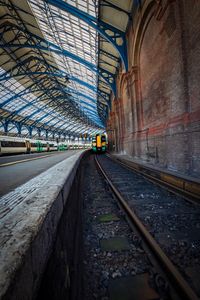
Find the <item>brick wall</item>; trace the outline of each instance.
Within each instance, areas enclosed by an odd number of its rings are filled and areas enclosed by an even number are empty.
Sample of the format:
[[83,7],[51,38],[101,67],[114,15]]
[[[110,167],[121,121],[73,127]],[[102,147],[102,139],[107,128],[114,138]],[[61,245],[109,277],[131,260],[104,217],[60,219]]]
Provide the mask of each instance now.
[[165,168],[194,176],[200,176],[200,57],[200,1],[196,0],[171,0],[154,1],[146,0],[141,8],[134,17],[127,34],[128,44],[129,72],[125,74],[120,73],[117,80],[118,99],[113,99],[112,110],[115,114],[115,118],[109,120],[113,133],[111,139],[115,138],[115,150],[122,153],[126,153],[132,156]]

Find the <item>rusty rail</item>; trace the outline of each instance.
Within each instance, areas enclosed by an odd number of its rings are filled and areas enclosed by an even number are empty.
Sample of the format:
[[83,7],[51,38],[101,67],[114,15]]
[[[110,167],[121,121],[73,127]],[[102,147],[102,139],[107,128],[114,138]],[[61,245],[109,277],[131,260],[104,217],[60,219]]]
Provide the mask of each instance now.
[[192,300],[200,300],[195,293],[174,265],[166,255],[152,236],[147,230],[140,220],[134,212],[129,206],[120,193],[113,184],[103,169],[98,160],[96,155],[95,160],[97,165],[102,174],[108,183],[113,192],[117,198],[119,202],[128,216],[130,220],[136,227],[145,240],[148,245],[155,255],[167,273],[167,276],[172,280],[174,288],[179,291],[183,299]]

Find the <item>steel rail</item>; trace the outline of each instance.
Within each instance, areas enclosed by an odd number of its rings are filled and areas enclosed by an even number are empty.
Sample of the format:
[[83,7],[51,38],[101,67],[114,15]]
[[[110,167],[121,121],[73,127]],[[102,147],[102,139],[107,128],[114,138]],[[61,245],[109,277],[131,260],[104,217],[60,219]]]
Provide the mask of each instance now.
[[[132,166],[125,162],[123,162],[119,159],[116,158],[109,154],[106,154],[109,158],[123,166],[147,178],[152,182],[155,183],[163,188],[167,189],[168,191],[172,192],[177,195],[180,196],[184,197],[186,200],[191,202],[194,203],[200,204],[200,195],[192,193],[193,192],[188,191],[177,186],[169,183],[168,182],[147,173]],[[177,178],[179,177],[177,176],[173,176]],[[148,167],[147,170],[149,170]],[[190,197],[192,198],[187,198]]]
[[124,199],[121,194],[113,184],[103,169],[98,160],[96,155],[95,157],[95,161],[99,169],[104,177],[123,208],[130,219],[130,220],[136,227],[147,243],[148,245],[160,262],[161,264],[168,273],[167,274],[173,281],[174,285],[174,289],[179,291],[184,298],[182,299],[193,300],[200,300],[195,293],[189,285],[185,280],[181,274],[170,260],[163,251],[156,241],[148,231],[140,220]]

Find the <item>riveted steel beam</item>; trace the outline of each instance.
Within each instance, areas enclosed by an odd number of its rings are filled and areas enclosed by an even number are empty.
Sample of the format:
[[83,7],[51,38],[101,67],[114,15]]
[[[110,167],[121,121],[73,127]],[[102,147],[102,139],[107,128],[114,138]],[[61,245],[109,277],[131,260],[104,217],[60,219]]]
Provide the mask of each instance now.
[[129,19],[131,18],[131,14],[127,11],[123,9],[116,5],[115,5],[112,3],[106,0],[102,0],[100,4],[102,6],[110,7],[121,12],[125,13],[128,17]]
[[[97,74],[105,80],[112,90],[115,95],[116,91],[116,88],[114,83],[115,79],[115,78],[114,74],[110,73],[109,73],[105,70],[96,67],[96,65],[89,62],[76,55],[71,52],[64,49],[56,45],[51,42],[44,39],[30,32],[26,31],[18,26],[16,25],[10,25],[10,23],[6,23],[5,25],[8,28],[5,30],[2,23],[0,26],[0,39],[3,37],[5,33],[14,28],[19,31],[23,32],[26,38],[26,41],[23,39],[23,44],[19,43],[19,38],[16,42],[15,39],[14,39],[8,43],[0,43],[0,48],[4,48],[9,49],[13,48],[20,49],[22,48],[37,49],[54,52],[54,53],[65,56],[87,67],[88,69]],[[33,45],[31,38],[30,40],[30,37],[36,41]]]
[[45,2],[51,5],[69,13],[73,15],[87,23],[87,24],[93,28],[108,41],[113,45],[118,52],[121,58],[124,65],[126,71],[128,71],[127,49],[127,47],[125,33],[107,23],[104,22],[84,12],[64,1],[60,0],[42,0]]
[[[0,75],[0,82],[3,81],[10,80],[8,79],[19,77],[33,75],[46,75],[54,77],[66,78],[66,73],[62,72],[58,73],[50,72],[41,72],[37,71],[33,72],[29,71],[30,72],[18,73],[11,75],[6,72],[5,74]],[[96,92],[96,89],[91,85],[73,76],[72,75],[69,79],[72,81],[74,81],[86,87],[95,92]]]

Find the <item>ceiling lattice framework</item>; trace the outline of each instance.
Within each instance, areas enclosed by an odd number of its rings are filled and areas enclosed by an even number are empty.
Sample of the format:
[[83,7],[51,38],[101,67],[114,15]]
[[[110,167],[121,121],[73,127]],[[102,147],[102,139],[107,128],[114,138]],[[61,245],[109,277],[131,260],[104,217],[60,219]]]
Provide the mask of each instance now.
[[16,123],[20,128],[24,126],[77,136],[86,133],[91,134],[100,131],[104,131],[106,119],[110,108],[111,93],[116,93],[115,78],[121,62],[125,71],[127,68],[126,41],[125,34],[133,5],[132,1],[102,0],[29,0],[0,0],[0,117],[2,121]]

